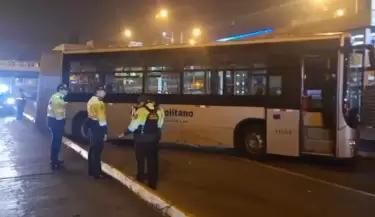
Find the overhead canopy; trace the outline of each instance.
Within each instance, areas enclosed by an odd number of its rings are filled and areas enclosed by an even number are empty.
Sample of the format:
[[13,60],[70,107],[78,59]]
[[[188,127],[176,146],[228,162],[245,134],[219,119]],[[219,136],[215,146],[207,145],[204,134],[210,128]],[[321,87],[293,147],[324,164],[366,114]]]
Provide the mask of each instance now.
[[4,70],[0,70],[0,77],[10,77],[27,78],[38,78],[39,72],[40,71],[14,71]]

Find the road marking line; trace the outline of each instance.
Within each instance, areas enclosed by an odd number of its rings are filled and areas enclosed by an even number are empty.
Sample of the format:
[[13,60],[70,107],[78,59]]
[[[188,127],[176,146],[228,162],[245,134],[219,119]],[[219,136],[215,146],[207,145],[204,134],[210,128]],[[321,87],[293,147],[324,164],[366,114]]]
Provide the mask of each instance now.
[[[141,184],[136,181],[129,176],[123,173],[112,166],[102,161],[101,165],[104,172],[120,182],[140,197],[147,202],[151,204],[158,209],[165,215],[173,217],[193,217],[193,215],[185,212],[178,208],[170,202],[160,196],[155,192],[145,187]],[[80,155],[87,160],[88,158],[88,152],[77,144],[64,136],[62,143],[76,152]],[[24,113],[24,116],[30,121],[35,123],[35,118],[28,114]]]
[[341,189],[364,195],[365,196],[371,197],[375,199],[375,194],[361,190],[349,187],[335,183],[316,178],[310,176],[295,172],[282,168],[274,166],[269,165],[262,163],[250,160],[242,160],[250,163],[255,164],[266,168],[275,170],[281,172],[298,177],[302,178],[319,183],[327,185]]
[[23,113],[24,116],[29,120],[35,123],[35,118],[30,115],[26,113]]

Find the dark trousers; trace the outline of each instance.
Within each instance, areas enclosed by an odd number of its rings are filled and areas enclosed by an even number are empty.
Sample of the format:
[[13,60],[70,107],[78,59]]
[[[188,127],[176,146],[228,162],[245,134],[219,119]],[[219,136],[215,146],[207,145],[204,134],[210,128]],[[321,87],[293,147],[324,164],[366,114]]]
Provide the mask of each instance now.
[[54,118],[48,117],[48,122],[50,129],[52,133],[51,152],[51,164],[54,165],[58,165],[59,163],[59,155],[61,147],[62,140],[64,129],[65,121],[63,120],[57,120]]
[[88,155],[88,172],[90,176],[98,177],[102,174],[101,165],[101,156],[104,146],[104,134],[105,136],[104,128],[102,127],[97,123],[93,123],[90,128],[90,147]]
[[26,104],[26,101],[24,100],[18,100],[17,103],[17,114],[16,116],[17,120],[21,120],[23,119],[23,115]]
[[158,151],[159,153],[158,144],[159,140],[155,140],[151,142],[141,142],[135,141],[135,151],[137,167],[137,172],[136,179],[140,182],[145,183],[146,175],[145,168],[146,170],[145,166],[147,166],[147,183],[150,188],[155,189],[157,188],[158,180]]

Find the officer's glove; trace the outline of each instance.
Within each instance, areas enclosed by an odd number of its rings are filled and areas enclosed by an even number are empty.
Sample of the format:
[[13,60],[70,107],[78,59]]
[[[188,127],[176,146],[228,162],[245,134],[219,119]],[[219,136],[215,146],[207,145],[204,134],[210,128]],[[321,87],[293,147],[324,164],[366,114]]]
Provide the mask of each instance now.
[[107,141],[107,135],[104,135],[104,137],[103,141]]

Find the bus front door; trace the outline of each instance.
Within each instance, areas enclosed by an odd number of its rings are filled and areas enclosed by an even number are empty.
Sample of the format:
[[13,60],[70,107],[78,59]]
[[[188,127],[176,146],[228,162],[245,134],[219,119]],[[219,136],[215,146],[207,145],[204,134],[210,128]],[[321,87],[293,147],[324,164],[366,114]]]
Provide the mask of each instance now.
[[335,73],[335,69],[336,65],[331,63],[331,59],[327,57],[317,56],[305,56],[302,62],[303,76],[303,80],[301,102],[301,145],[300,150],[301,154],[308,154],[332,156],[334,153],[336,141],[336,97],[337,77]]

